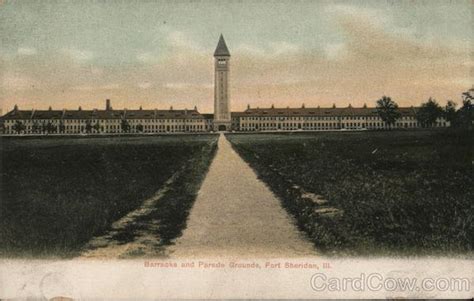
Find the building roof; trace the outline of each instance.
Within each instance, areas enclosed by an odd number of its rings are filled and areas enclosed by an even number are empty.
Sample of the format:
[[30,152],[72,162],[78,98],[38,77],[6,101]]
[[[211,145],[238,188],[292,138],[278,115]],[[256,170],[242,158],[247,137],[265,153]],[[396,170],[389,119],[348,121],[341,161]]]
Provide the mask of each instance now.
[[[231,116],[267,116],[276,117],[280,116],[284,117],[293,116],[378,116],[377,109],[373,107],[371,108],[366,107],[356,108],[350,106],[343,108],[323,108],[319,107],[313,108],[273,108],[275,107],[267,108],[250,108],[242,112],[233,112]],[[416,108],[411,107],[405,108],[398,108],[402,116],[414,116],[416,112]]]
[[[0,117],[1,120],[29,120],[58,119],[121,119],[125,117],[125,119],[200,119],[213,120],[214,114],[200,114],[197,109],[189,110],[176,110],[172,109],[168,110],[145,110],[141,109],[137,110],[80,110],[18,110],[17,108]],[[231,112],[231,117],[234,118],[252,116],[267,117],[286,117],[331,116],[335,117],[340,116],[378,116],[377,108],[371,107],[367,107],[355,108],[350,106],[343,108],[323,108],[319,107],[313,108],[307,108],[303,107],[299,108],[250,108],[242,112]],[[415,116],[417,108],[413,107],[400,107],[398,109],[402,116]]]
[[53,110],[49,109],[51,110],[33,110],[31,115],[31,119],[61,119],[63,114],[63,111],[61,110]]
[[56,110],[22,110],[14,109],[1,117],[1,119],[10,120],[51,119],[121,119],[125,117],[127,119],[204,119],[205,117],[196,110],[125,110]]
[[3,116],[2,117],[3,120],[13,120],[30,119],[32,116],[34,112],[34,110],[19,110],[17,106],[15,106],[15,108],[11,111],[8,112]]
[[206,120],[211,119],[213,119],[214,118],[214,114],[212,113],[204,113],[202,114],[203,116]]
[[230,57],[230,53],[224,39],[223,35],[221,34],[219,39],[218,44],[214,53],[214,56],[226,56]]
[[125,118],[128,119],[204,119],[204,116],[196,110],[173,110],[125,110]]
[[245,112],[231,112],[231,118],[235,118],[242,117],[246,116]]
[[94,110],[92,114],[94,119],[122,119],[124,115],[124,111],[122,110]]
[[84,110],[80,109],[82,110],[65,110],[64,112],[63,119],[92,119],[93,113],[95,111],[89,110]]

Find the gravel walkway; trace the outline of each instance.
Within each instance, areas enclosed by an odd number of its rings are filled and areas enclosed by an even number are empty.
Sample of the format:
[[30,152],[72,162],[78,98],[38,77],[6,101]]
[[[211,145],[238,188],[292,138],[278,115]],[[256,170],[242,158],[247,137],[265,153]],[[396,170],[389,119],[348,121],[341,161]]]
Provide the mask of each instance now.
[[257,177],[255,173],[240,157],[232,148],[226,137],[222,133],[218,142],[218,150],[200,190],[187,222],[187,227],[181,237],[177,239],[176,244],[168,248],[168,255],[172,257],[233,257],[237,258],[280,257],[305,257],[318,255],[311,243],[304,238],[303,234],[298,231],[292,219],[281,206],[279,201],[273,194]]

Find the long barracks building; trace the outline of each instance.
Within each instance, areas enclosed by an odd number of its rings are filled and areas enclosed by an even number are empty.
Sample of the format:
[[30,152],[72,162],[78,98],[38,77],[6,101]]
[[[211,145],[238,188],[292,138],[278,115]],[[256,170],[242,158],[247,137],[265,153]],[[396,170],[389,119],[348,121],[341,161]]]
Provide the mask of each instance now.
[[[329,108],[306,108],[303,104],[302,108],[276,108],[272,106],[268,108],[248,108],[243,112],[231,112],[231,106],[229,89],[230,71],[230,53],[224,39],[221,35],[216,49],[214,53],[215,62],[214,95],[214,114],[200,114],[196,107],[191,110],[186,109],[176,110],[171,107],[169,110],[126,110],[113,110],[109,99],[106,103],[105,110],[82,110],[79,106],[79,110],[20,110],[17,106],[0,118],[3,133],[8,135],[29,134],[90,134],[155,133],[194,133],[216,131],[241,131],[245,132],[266,131],[309,131],[340,130],[344,129],[353,130],[367,129],[372,130],[388,128],[378,114],[376,108],[363,107],[357,108],[351,106],[340,108],[333,107]],[[393,127],[398,128],[416,128],[421,127],[415,118],[417,109],[413,107],[399,108],[401,115]],[[441,118],[436,121],[435,127],[448,127],[450,123]]]
[[[200,114],[196,108],[192,110],[175,110],[171,108],[167,110],[115,110],[111,109],[101,110],[20,110],[16,107],[3,117],[5,134],[97,134],[104,133],[108,134],[129,133],[175,133],[179,132],[188,133],[209,132],[214,130],[214,123],[213,114]],[[346,129],[351,130],[359,130],[366,129],[371,130],[384,129],[388,127],[380,118],[376,109],[366,107],[358,108],[350,107],[343,108],[273,108],[249,108],[243,112],[231,112],[231,130],[248,132],[261,131],[317,131]],[[415,117],[417,108],[412,107],[408,108],[399,108],[401,116],[395,123],[394,128],[404,128],[411,129],[420,127]],[[443,119],[439,119],[435,127],[445,127],[450,125]]]

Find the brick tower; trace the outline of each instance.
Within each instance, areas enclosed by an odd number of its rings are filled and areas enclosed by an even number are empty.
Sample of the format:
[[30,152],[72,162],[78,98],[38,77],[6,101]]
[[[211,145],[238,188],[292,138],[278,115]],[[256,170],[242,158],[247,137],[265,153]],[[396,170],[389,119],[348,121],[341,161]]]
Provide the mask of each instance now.
[[218,44],[214,53],[215,63],[214,99],[214,131],[229,131],[231,128],[231,117],[230,98],[228,86],[229,86],[229,69],[230,53],[225,42],[223,35],[221,33]]

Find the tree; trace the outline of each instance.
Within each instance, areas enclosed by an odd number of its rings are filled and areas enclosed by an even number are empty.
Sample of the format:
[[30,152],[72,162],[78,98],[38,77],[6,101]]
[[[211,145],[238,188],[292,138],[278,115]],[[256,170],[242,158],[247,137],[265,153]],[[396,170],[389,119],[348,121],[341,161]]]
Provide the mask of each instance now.
[[50,121],[48,121],[44,127],[45,131],[48,133],[52,133],[54,131],[54,127]]
[[450,122],[450,126],[453,127],[455,126],[457,119],[457,115],[456,108],[457,104],[451,100],[448,100],[447,104],[445,107],[444,112],[444,116],[446,120]]
[[467,91],[462,93],[462,97],[463,101],[470,101],[474,100],[474,89],[471,89]]
[[137,131],[139,132],[143,132],[143,125],[142,124],[138,124],[136,127]]
[[57,126],[54,124],[52,124],[51,121],[48,125],[48,132],[51,133],[56,133],[57,131]]
[[428,101],[422,104],[420,108],[416,114],[416,118],[418,122],[423,126],[421,127],[431,127],[435,124],[437,119],[443,116],[443,110],[440,106],[435,99],[433,99],[430,97]]
[[473,102],[474,98],[474,90],[472,89],[468,91],[463,93],[463,106],[458,110],[457,115],[457,121],[460,127],[467,129],[472,129],[473,127],[474,115],[474,106],[472,102]]
[[121,122],[121,126],[122,132],[128,133],[130,130],[130,125],[126,119],[122,119]]
[[33,133],[37,133],[41,131],[41,128],[38,122],[36,121],[35,121],[32,126],[32,129]]
[[16,121],[12,128],[15,131],[19,134],[26,129],[26,126],[20,121]]
[[60,133],[64,133],[65,131],[65,126],[63,121],[61,120],[60,120],[58,128]]
[[95,125],[94,123],[93,129],[97,132],[99,132],[101,127],[100,126],[100,125],[98,121]]
[[400,112],[398,111],[398,107],[397,103],[393,101],[390,97],[384,96],[381,99],[377,100],[376,104],[376,108],[379,115],[382,120],[390,127],[395,124],[396,120],[401,116]]
[[89,120],[87,120],[86,123],[85,129],[87,134],[91,133],[92,129],[91,121]]

